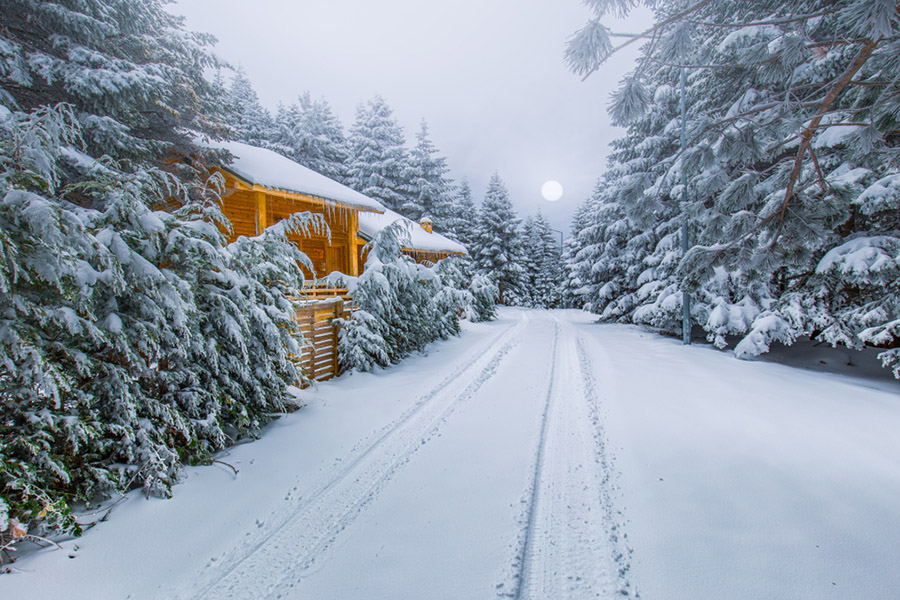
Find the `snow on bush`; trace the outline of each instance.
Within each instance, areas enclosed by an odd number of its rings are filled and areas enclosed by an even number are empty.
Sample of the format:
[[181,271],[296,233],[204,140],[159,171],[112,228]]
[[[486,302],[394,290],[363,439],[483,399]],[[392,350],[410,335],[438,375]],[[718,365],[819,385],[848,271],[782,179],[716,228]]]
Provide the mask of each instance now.
[[[253,435],[277,412],[285,410],[286,389],[301,377],[289,356],[299,352],[289,292],[301,287],[303,255],[286,239],[289,232],[322,225],[307,215],[298,215],[252,239],[242,239],[227,248],[218,224],[225,224],[215,188],[182,185],[175,177],[152,167],[93,159],[71,148],[79,143],[79,130],[70,107],[40,108],[30,113],[7,111],[0,120],[0,396],[4,408],[0,429],[0,482],[6,520],[14,517],[34,531],[81,531],[71,507],[90,504],[138,485],[149,494],[168,495],[182,464],[208,461],[215,452],[242,436]],[[181,205],[171,212],[157,211],[174,197]],[[61,188],[63,170],[79,182]]]
[[471,295],[471,301],[466,310],[466,317],[473,322],[479,322],[493,320],[496,316],[496,304],[499,292],[497,285],[492,282],[489,278],[483,275],[474,275],[471,280],[468,290]]
[[349,370],[370,371],[376,366],[388,366],[423,348],[429,342],[458,334],[460,317],[467,312],[481,319],[491,318],[494,311],[493,300],[497,287],[482,278],[473,279],[474,292],[466,289],[463,274],[453,259],[446,259],[433,266],[418,264],[400,251],[408,234],[402,223],[396,222],[378,233],[371,244],[364,272],[357,278],[343,278],[357,306],[352,318],[340,321],[339,358],[342,368]]

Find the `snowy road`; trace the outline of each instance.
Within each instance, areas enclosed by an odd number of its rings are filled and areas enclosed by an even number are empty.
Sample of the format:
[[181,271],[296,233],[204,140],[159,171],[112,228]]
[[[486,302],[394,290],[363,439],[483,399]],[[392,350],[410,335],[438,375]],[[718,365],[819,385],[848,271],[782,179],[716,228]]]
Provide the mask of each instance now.
[[[230,598],[415,597],[428,588],[440,595],[452,587],[452,597],[482,597],[491,581],[500,596],[523,598],[610,597],[616,589],[626,590],[624,552],[609,540],[616,526],[603,486],[608,478],[591,379],[573,326],[549,313],[523,313],[495,332],[448,375],[438,380],[399,418],[354,448],[317,488],[265,519],[266,524],[218,558],[183,596],[189,598]],[[392,537],[403,528],[413,531],[419,540],[401,545],[390,559],[375,569],[383,576],[394,571],[394,582],[379,590],[347,576],[366,558],[354,544],[342,542],[345,535],[364,544],[396,545]],[[409,491],[442,485],[434,479],[437,473],[451,474],[459,483],[445,492],[459,501],[476,499],[474,510],[494,509],[496,523],[484,523],[478,515],[441,518],[442,501],[409,503]],[[427,559],[415,569],[423,578],[407,575],[420,558]],[[430,547],[437,540],[445,541],[439,553]],[[376,527],[359,520],[386,519]],[[477,548],[493,548],[489,553],[479,557]],[[508,546],[494,546],[505,539]]]
[[16,563],[22,572],[0,578],[0,597],[136,598],[437,599],[517,598],[530,599],[645,598],[651,599],[900,598],[900,435],[900,387],[895,382],[819,374],[773,364],[741,362],[707,347],[682,348],[677,342],[625,327],[597,326],[582,312],[505,310],[497,322],[469,326],[461,338],[435,345],[427,353],[379,374],[352,374],[300,394],[308,406],[273,425],[258,442],[238,446],[222,459],[240,470],[236,476],[222,466],[191,469],[172,500],[148,502],[133,494],[117,506],[110,519],[81,539],[64,543],[65,551],[43,551]]

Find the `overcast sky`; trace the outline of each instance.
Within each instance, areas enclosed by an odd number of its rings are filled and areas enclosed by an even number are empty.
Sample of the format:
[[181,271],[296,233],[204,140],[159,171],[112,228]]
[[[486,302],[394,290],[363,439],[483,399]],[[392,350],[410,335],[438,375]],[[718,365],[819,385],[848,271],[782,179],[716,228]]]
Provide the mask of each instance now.
[[[420,0],[180,0],[169,9],[186,17],[188,29],[212,33],[219,39],[215,52],[230,64],[243,66],[266,107],[273,111],[279,102],[292,103],[305,89],[329,102],[347,131],[354,120],[356,106],[378,93],[388,100],[411,146],[423,117],[428,121],[433,142],[447,159],[455,180],[468,179],[479,204],[494,170],[505,182],[521,218],[540,209],[554,227],[569,233],[570,218],[576,206],[590,195],[593,185],[604,169],[608,142],[618,135],[606,115],[607,98],[623,74],[632,68],[635,50],[616,57],[584,83],[565,69],[562,57],[566,40],[587,21],[590,12],[577,0],[459,0],[439,2]],[[555,178],[566,189],[562,200],[552,204],[541,199],[541,184]],[[623,28],[635,31],[650,20],[646,15]]]

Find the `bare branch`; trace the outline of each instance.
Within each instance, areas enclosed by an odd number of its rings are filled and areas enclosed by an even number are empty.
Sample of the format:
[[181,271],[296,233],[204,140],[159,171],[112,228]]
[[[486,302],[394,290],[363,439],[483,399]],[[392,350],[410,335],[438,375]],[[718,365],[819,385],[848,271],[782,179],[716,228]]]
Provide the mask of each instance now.
[[215,459],[211,462],[221,464],[231,468],[234,473],[234,476],[237,477],[239,470],[229,463],[216,459]]
[[792,171],[789,177],[784,199],[781,207],[775,214],[779,214],[779,220],[777,228],[769,245],[770,249],[777,242],[784,224],[785,212],[794,193],[794,189],[802,167],[804,157],[807,151],[811,149],[812,139],[822,119],[839,95],[849,84],[871,55],[878,42],[867,38],[857,55],[845,71],[835,82],[823,101],[816,115],[805,129],[801,137],[801,141]]
[[828,185],[826,184],[824,175],[819,163],[817,156],[813,147],[810,145],[809,151],[815,167],[817,175],[817,181],[819,185],[820,189],[823,194],[826,194],[828,190]]

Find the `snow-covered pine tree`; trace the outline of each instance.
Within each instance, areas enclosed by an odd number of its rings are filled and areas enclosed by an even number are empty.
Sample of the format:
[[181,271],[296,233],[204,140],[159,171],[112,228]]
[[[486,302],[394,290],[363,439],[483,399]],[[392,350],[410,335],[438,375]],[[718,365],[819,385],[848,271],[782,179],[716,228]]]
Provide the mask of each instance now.
[[272,137],[267,142],[267,146],[271,149],[286,157],[296,161],[296,149],[299,145],[298,136],[298,125],[300,121],[300,109],[296,103],[285,105],[279,101],[272,124]]
[[275,123],[268,110],[261,105],[256,91],[246,73],[242,67],[238,67],[231,81],[227,96],[228,114],[228,123],[231,128],[235,140],[259,147],[270,147],[279,137],[279,133],[276,128]]
[[[799,335],[813,335],[830,342],[857,346],[863,343],[896,344],[897,307],[893,302],[893,262],[858,263],[855,271],[846,260],[887,255],[898,231],[888,214],[897,207],[890,181],[898,171],[897,132],[900,97],[889,74],[900,71],[900,20],[895,2],[857,0],[732,3],[723,0],[646,2],[656,8],[657,23],[637,69],[623,84],[610,106],[613,117],[630,128],[610,161],[617,174],[610,196],[647,239],[633,260],[645,263],[631,319],[673,329],[683,289],[695,295],[694,318],[717,344],[724,345],[728,334],[751,335],[737,350],[743,356],[766,350],[772,341],[791,342]],[[593,72],[613,50],[608,31],[598,20],[606,10],[626,11],[636,3],[592,1],[596,17],[574,37],[566,59],[582,76]],[[679,79],[684,65],[687,78],[687,151],[679,153]],[[683,257],[680,251],[679,224],[684,216],[690,221],[692,249]],[[890,350],[882,355],[887,364],[897,359]]]
[[209,91],[202,99],[203,108],[201,112],[218,124],[215,137],[234,139],[234,133],[228,122],[231,108],[228,89],[222,67],[217,67],[212,80],[209,84]]
[[473,198],[471,188],[467,180],[463,180],[447,205],[445,211],[440,211],[445,214],[440,217],[442,224],[440,232],[444,235],[459,242],[471,252],[474,244],[474,233],[472,224],[473,216],[478,213]]
[[534,298],[540,307],[547,308],[556,308],[560,306],[562,295],[563,270],[562,265],[562,248],[548,221],[539,212],[535,220],[535,241],[532,245],[532,250],[535,254],[538,270],[535,285]]
[[523,270],[520,296],[523,303],[536,308],[554,308],[559,306],[561,298],[561,287],[562,279],[561,256],[559,244],[553,235],[549,224],[540,212],[535,216],[529,216],[524,222],[521,233],[522,256],[519,263]]
[[[0,269],[0,392],[4,405],[4,423],[0,430],[0,499],[7,513],[30,529],[79,530],[70,510],[73,503],[91,503],[137,484],[152,492],[166,494],[182,463],[202,461],[235,437],[253,432],[283,406],[287,387],[299,377],[287,356],[297,345],[289,338],[294,328],[285,292],[302,281],[296,247],[265,238],[267,262],[245,259],[247,253],[225,248],[217,194],[205,186],[194,168],[162,160],[172,156],[203,156],[185,130],[214,131],[197,111],[217,105],[203,76],[203,67],[216,64],[203,47],[208,38],[183,32],[180,20],[164,11],[162,2],[4,2],[4,13],[17,27],[0,31],[4,53],[0,76]],[[189,178],[183,181],[162,167]]]
[[519,235],[519,220],[512,206],[507,189],[498,173],[494,173],[491,179],[481,208],[478,212],[472,245],[469,249],[476,272],[487,277],[498,286],[500,304],[513,302],[521,286],[522,270],[518,263],[521,255]]
[[563,256],[564,271],[562,288],[563,302],[565,306],[573,308],[586,308],[583,288],[585,281],[583,269],[589,269],[589,265],[583,266],[583,262],[578,259],[578,255],[589,243],[584,232],[593,221],[592,211],[594,202],[599,190],[595,186],[594,195],[577,206],[570,225],[570,235],[566,241]]
[[296,131],[294,160],[320,173],[340,182],[346,182],[349,174],[350,153],[342,125],[325,99],[313,100],[307,91],[298,98],[299,118]]
[[[340,361],[344,369],[368,371],[377,366],[388,366],[423,348],[428,342],[458,334],[460,314],[473,302],[467,290],[459,288],[460,274],[451,263],[428,266],[417,263],[402,253],[402,247],[408,243],[409,234],[405,224],[398,221],[378,233],[372,243],[363,274],[356,279],[345,278],[358,307],[351,320],[342,322],[339,346]],[[478,306],[479,316],[491,311],[489,307]],[[485,294],[480,290],[478,301],[483,303]]]
[[472,322],[480,322],[492,320],[496,317],[496,305],[498,293],[497,287],[485,275],[471,275],[471,261],[468,257],[452,256],[441,260],[436,266],[438,272],[444,285],[452,289],[448,294],[454,299],[458,298],[465,303],[464,316]]
[[1,0],[3,26],[0,30],[0,103],[27,111],[48,104],[66,103],[76,107],[76,117],[89,154],[106,154],[117,159],[155,159],[167,152],[184,156],[196,151],[190,132],[221,132],[218,116],[209,110],[213,91],[203,72],[218,65],[208,49],[215,40],[211,36],[183,31],[183,19],[166,11],[164,0],[129,1],[123,0]]
[[539,268],[539,252],[537,248],[535,216],[529,216],[523,221],[520,233],[521,246],[520,255],[517,262],[522,271],[521,278],[521,288],[517,296],[519,303],[526,306],[533,307],[540,307],[539,294],[537,287]]
[[[640,244],[643,239],[631,226],[618,204],[612,200],[609,191],[613,188],[606,182],[601,180],[597,185],[581,216],[581,224],[577,231],[576,240],[570,248],[574,251],[570,263],[571,274],[578,285],[575,291],[581,301],[584,308],[601,315],[601,319],[615,321],[626,315],[630,316],[635,296],[640,296],[639,291],[641,275],[645,273],[645,266],[632,257],[633,244]],[[647,255],[646,249],[641,255]]]
[[346,139],[340,122],[324,99],[314,101],[308,91],[298,97],[298,101],[287,106],[280,105],[275,118],[275,129],[276,133],[272,149],[313,170],[342,183],[347,177],[349,158]]
[[375,97],[357,108],[355,121],[350,130],[349,147],[351,156],[347,184],[358,191],[382,202],[385,206],[402,214],[401,210],[411,197],[408,179],[408,154],[402,129],[393,116],[393,112],[381,95]]
[[[73,110],[63,105],[25,113],[0,110],[0,217],[0,241],[4,249],[0,272],[0,364],[0,395],[4,400],[4,426],[0,431],[0,496],[18,520],[38,529],[79,529],[70,512],[72,503],[90,503],[137,483],[149,493],[167,494],[183,462],[204,461],[236,437],[257,431],[274,411],[283,410],[287,387],[300,378],[288,355],[298,351],[288,292],[302,284],[298,250],[282,234],[276,242],[266,240],[277,231],[227,250],[216,222],[223,222],[215,192],[193,193],[168,173],[148,167],[123,171],[110,159],[97,161],[72,148],[80,140]],[[267,246],[250,261],[241,247],[255,244]],[[177,209],[164,211],[152,207],[166,206],[173,197],[181,199]],[[76,175],[81,181],[61,189],[64,178]],[[291,225],[302,228],[309,218],[298,216]]]
[[445,158],[440,156],[430,137],[427,123],[423,118],[420,130],[416,136],[417,143],[409,152],[409,168],[407,172],[407,181],[411,194],[400,213],[416,222],[424,216],[430,216],[434,221],[436,231],[443,232],[446,226],[444,221],[451,216],[451,203],[452,183],[448,176],[449,171]]

